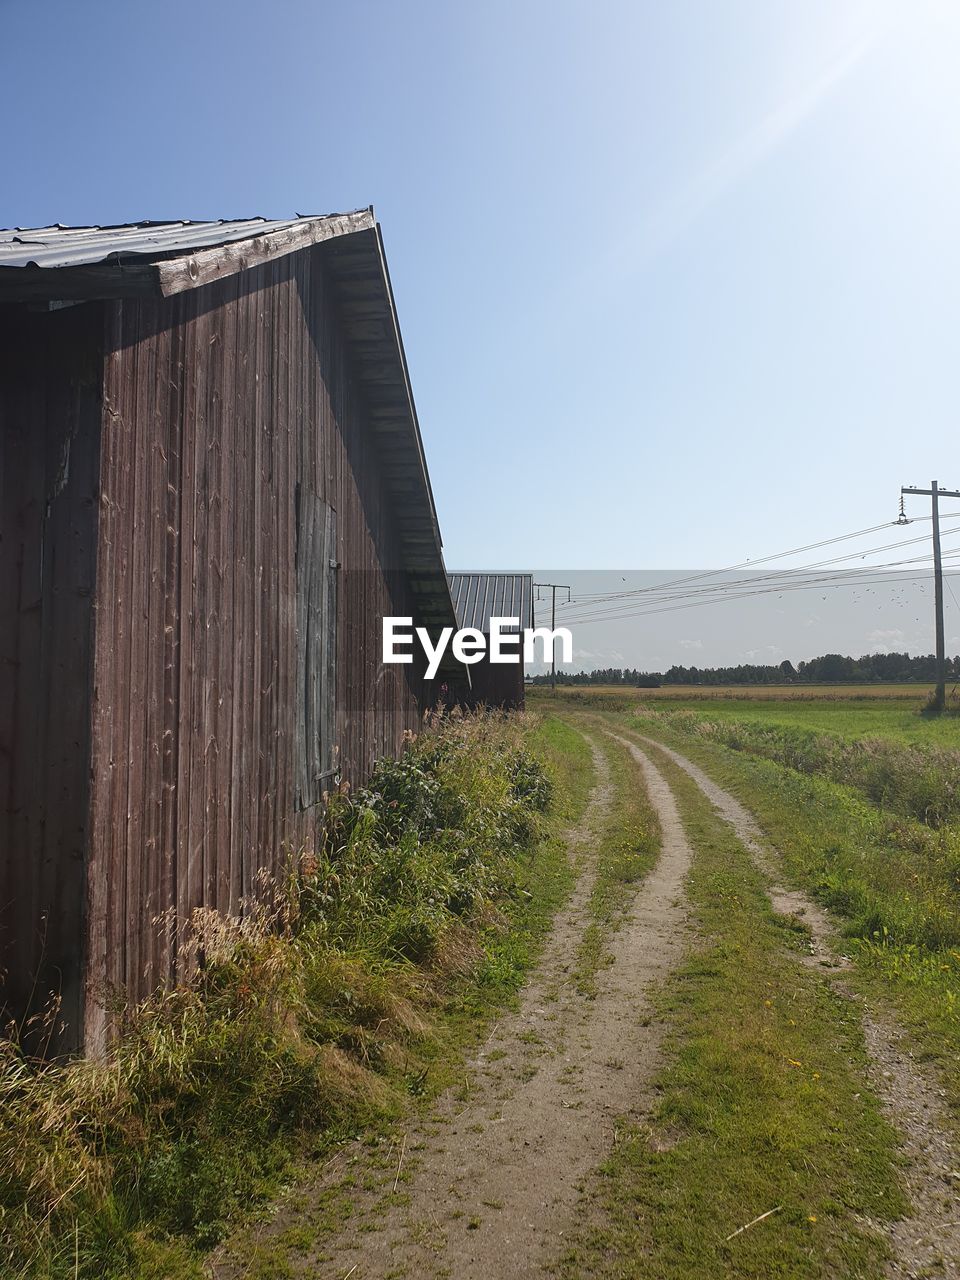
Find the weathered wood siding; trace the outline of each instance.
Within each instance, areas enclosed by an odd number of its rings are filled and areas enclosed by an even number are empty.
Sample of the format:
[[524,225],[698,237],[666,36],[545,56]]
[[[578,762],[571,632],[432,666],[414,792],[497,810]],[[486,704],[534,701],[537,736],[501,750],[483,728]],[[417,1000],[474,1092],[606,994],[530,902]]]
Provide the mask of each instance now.
[[61,996],[63,1017],[75,1028],[79,1021],[82,991],[82,913],[89,774],[88,723],[90,696],[91,615],[95,563],[103,312],[97,303],[47,313],[0,306],[0,975],[6,975],[2,999],[11,1015],[21,1017],[43,1005],[50,991]]
[[337,732],[342,774],[355,783],[366,778],[377,755],[400,751],[404,732],[419,725],[420,673],[409,666],[381,666],[379,618],[413,611],[404,576],[395,560],[396,538],[365,410],[347,362],[332,291],[318,247],[163,301],[124,300],[106,304],[100,521],[96,582],[88,932],[90,957],[87,1042],[95,1049],[103,1030],[99,1007],[104,983],[138,998],[177,974],[177,935],[197,905],[236,913],[261,868],[277,872],[284,850],[309,843],[319,810],[296,806],[297,649],[296,626],[296,496],[298,484],[334,508],[338,543]]

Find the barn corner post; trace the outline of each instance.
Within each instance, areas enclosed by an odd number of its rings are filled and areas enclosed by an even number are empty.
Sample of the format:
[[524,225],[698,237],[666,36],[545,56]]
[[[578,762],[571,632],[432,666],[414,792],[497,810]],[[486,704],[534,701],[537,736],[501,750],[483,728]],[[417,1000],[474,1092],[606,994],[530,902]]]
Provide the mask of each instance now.
[[[83,308],[10,305],[0,293],[0,588],[4,605],[0,613],[0,864],[3,995],[4,1014],[26,1029],[26,1043],[57,1054],[77,1047],[80,1041],[85,987],[84,905],[88,824],[91,624],[96,552],[102,346],[98,304]],[[29,1021],[57,1005],[60,1011],[54,1021]]]
[[83,960],[84,979],[82,1021],[77,1034],[78,1047],[93,1060],[105,1059],[109,1038],[108,1009],[109,890],[111,874],[109,855],[110,794],[103,782],[122,772],[122,761],[115,759],[114,710],[118,543],[122,543],[121,517],[113,477],[123,453],[123,423],[120,392],[123,302],[115,300],[102,303],[102,335],[100,442],[98,463],[96,564],[91,614],[90,713],[89,717],[90,767],[84,895]]

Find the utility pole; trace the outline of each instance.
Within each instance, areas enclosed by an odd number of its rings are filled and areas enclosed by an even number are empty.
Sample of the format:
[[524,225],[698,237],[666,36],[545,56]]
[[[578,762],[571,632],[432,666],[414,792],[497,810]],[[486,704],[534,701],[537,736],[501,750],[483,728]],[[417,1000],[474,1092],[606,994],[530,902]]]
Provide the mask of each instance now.
[[[540,588],[552,590],[551,621],[551,632],[555,631],[556,605],[556,590],[567,590],[569,604],[571,587],[565,584],[545,583],[533,583],[538,592],[538,601]],[[552,661],[551,672],[551,688],[555,693],[556,683],[556,646],[555,637],[551,636],[551,657]]]
[[932,503],[932,529],[934,562],[936,661],[936,687],[934,701],[935,714],[941,714],[945,707],[946,694],[945,690],[946,682],[942,567],[939,516],[939,500],[940,496],[960,498],[960,492],[939,488],[937,480],[933,480],[929,489],[902,486],[901,494],[930,496]]

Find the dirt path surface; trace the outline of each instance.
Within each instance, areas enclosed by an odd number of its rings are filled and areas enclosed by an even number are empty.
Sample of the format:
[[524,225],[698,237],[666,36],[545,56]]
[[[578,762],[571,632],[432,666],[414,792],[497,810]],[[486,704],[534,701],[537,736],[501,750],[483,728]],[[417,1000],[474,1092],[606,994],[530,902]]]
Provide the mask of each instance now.
[[[866,1006],[857,995],[839,983],[838,989],[850,999],[860,1001],[866,1046],[871,1060],[870,1080],[892,1124],[899,1132],[906,1163],[904,1177],[914,1212],[894,1224],[872,1224],[888,1236],[895,1256],[887,1271],[889,1278],[960,1277],[960,1153],[952,1136],[943,1101],[943,1092],[906,1050],[907,1036],[888,1014]],[[811,941],[808,965],[838,975],[851,964],[836,951],[837,931],[827,914],[801,891],[783,888],[778,864],[753,816],[733,797],[684,756],[654,740],[638,735],[641,741],[661,751],[689,775],[750,852],[762,873],[770,879],[769,897],[776,912],[797,917],[809,928]]]
[[587,908],[595,874],[593,852],[597,834],[613,809],[614,793],[605,754],[592,742],[598,780],[582,822],[569,835],[570,854],[583,868],[571,900],[559,917],[539,967],[523,992],[520,1010],[501,1019],[468,1069],[464,1092],[443,1094],[430,1115],[403,1138],[403,1175],[393,1196],[400,1140],[377,1180],[363,1172],[363,1155],[357,1154],[363,1187],[350,1192],[354,1210],[342,1230],[304,1266],[303,1275],[352,1278],[453,1276],[458,1280],[512,1280],[536,1275],[562,1252],[583,1180],[612,1147],[617,1117],[640,1113],[657,1060],[660,1032],[651,1022],[647,991],[680,960],[684,943],[683,880],[691,857],[673,798],[661,775],[634,744],[627,744],[640,765],[663,828],[663,845],[657,864],[642,884],[619,930],[608,939],[613,962],[599,974],[593,1000],[576,991],[574,957],[589,916]]

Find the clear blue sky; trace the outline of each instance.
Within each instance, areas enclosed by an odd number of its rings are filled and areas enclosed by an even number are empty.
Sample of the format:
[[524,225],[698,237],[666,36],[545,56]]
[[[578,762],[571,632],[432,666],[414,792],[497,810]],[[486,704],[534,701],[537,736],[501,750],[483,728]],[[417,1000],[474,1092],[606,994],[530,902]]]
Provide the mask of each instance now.
[[960,4],[930,0],[668,0],[652,3],[312,3],[304,2],[46,3],[40,11],[1,0],[0,94],[5,122],[2,225],[323,212],[374,203],[383,227],[450,565],[690,568],[729,563],[893,518],[900,483],[959,482],[960,308]]

